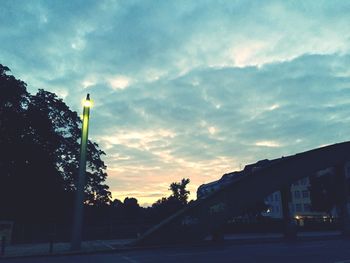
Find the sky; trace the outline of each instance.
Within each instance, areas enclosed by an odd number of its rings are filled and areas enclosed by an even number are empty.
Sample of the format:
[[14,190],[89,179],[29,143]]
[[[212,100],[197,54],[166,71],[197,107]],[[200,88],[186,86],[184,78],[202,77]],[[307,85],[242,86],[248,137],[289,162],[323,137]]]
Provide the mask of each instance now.
[[136,197],[141,205],[147,206],[164,196],[168,196],[170,183],[186,178],[190,178],[191,199],[195,199],[198,186],[218,179],[225,173],[243,169],[245,165],[263,159],[271,159],[350,139],[350,1],[248,1],[244,0],[220,1],[106,0],[40,1],[2,0],[0,12],[0,63],[9,67],[13,75],[28,83],[28,92],[35,93],[39,88],[54,92],[76,111],[81,112],[81,102],[88,92],[95,103],[91,111],[90,138],[98,143],[106,153],[103,159],[108,167],[108,184],[114,198]]

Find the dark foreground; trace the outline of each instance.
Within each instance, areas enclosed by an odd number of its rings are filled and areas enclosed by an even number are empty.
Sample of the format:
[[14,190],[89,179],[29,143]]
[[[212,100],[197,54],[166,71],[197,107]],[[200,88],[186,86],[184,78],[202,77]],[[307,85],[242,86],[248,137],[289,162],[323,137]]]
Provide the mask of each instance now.
[[250,244],[234,244],[227,242],[220,244],[214,244],[198,246],[163,248],[142,249],[104,254],[98,254],[52,257],[22,258],[1,260],[1,262],[8,263],[26,262],[45,263],[67,262],[72,263],[82,262],[87,263],[111,263],[164,262],[266,262],[334,262],[341,263],[350,262],[350,239],[335,239],[337,240],[314,241],[307,241],[272,243]]

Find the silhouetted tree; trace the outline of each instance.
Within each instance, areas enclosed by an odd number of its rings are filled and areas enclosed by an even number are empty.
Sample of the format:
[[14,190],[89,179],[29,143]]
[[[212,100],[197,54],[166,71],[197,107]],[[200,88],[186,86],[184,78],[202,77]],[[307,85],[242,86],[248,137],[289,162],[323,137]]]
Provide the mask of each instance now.
[[122,203],[119,199],[115,199],[111,202],[111,206],[114,208],[122,208],[123,206],[123,201]]
[[[46,127],[43,127],[43,131],[37,130],[35,134],[39,134],[46,144],[53,144],[50,150],[55,157],[55,163],[58,170],[64,180],[64,186],[65,190],[75,190],[75,186],[74,182],[78,173],[80,142],[81,130],[80,132],[81,121],[76,112],[71,111],[67,105],[53,93],[43,90],[39,90],[37,94],[32,97],[28,111],[34,113],[31,119],[37,120],[39,115],[44,115],[39,122],[43,123],[47,122]],[[90,141],[88,142],[87,163],[87,171],[86,176],[87,180],[85,190],[87,203],[96,205],[100,204],[104,204],[110,201],[110,195],[107,185],[103,184],[107,176],[105,171],[106,167],[100,156],[106,154],[100,149],[97,144]],[[38,123],[36,126],[40,127],[43,125]],[[49,138],[44,137],[51,134]]]
[[184,205],[187,204],[187,200],[190,193],[186,188],[187,185],[190,181],[190,179],[186,179],[184,178],[180,181],[182,182],[175,182],[171,183],[169,190],[173,191],[172,192],[172,197],[179,201],[180,201],[180,203]]
[[169,188],[172,192],[172,193],[168,198],[164,197],[158,200],[153,204],[152,205],[154,216],[157,220],[161,220],[169,216],[177,211],[182,208],[186,206],[188,197],[190,193],[186,188],[187,184],[191,181],[188,179],[183,178],[180,182],[175,182],[171,183]]
[[[37,150],[27,135],[31,132],[27,118],[26,111],[28,107],[30,96],[26,89],[26,84],[16,79],[12,76],[5,73],[9,71],[7,67],[0,65],[0,196],[1,216],[10,218],[19,212],[17,208],[25,207],[28,210],[29,204],[25,202],[37,198],[31,195],[31,190],[35,196],[36,191],[31,186],[29,177],[23,175],[33,168],[33,165],[28,158],[35,158]],[[28,156],[30,148],[32,152]]]
[[138,200],[136,198],[130,197],[131,198],[127,197],[124,199],[123,206],[124,204],[124,208],[138,208],[140,207],[138,203]]
[[[9,69],[0,64],[0,209],[2,218],[22,218],[28,220],[29,217],[44,219],[57,217],[63,211],[67,211],[72,200],[78,168],[81,121],[76,112],[71,111],[67,105],[53,93],[41,90],[35,95],[30,95],[26,90],[26,84],[8,73]],[[100,205],[110,202],[110,194],[108,186],[104,184],[107,175],[105,171],[106,167],[100,157],[105,153],[100,150],[97,144],[89,141],[88,145],[86,195],[85,199],[87,204]]]
[[125,217],[131,221],[137,220],[139,219],[140,211],[141,210],[137,200],[138,199],[131,197],[132,198],[126,197],[123,202],[124,212]]

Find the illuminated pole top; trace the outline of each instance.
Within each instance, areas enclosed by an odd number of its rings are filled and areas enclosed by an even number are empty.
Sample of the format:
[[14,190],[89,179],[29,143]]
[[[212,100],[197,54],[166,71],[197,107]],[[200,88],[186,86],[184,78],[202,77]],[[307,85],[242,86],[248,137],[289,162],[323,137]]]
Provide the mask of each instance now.
[[87,94],[86,98],[83,104],[85,108],[86,107],[91,107],[92,105],[92,103],[90,99],[90,94]]

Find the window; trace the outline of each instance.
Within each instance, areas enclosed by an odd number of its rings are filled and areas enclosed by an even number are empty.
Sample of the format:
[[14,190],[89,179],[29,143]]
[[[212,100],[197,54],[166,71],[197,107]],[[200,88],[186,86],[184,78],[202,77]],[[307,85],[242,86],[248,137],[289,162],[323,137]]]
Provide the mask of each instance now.
[[302,206],[299,202],[299,204],[296,204],[295,207],[295,211],[297,212],[301,212],[302,210]]
[[294,191],[294,197],[295,199],[299,199],[300,197],[300,192],[301,191],[298,190]]
[[279,206],[274,207],[276,208],[275,210],[278,214],[279,212]]
[[304,211],[306,212],[310,212],[311,210],[311,205],[309,204],[304,204]]
[[309,198],[309,191],[307,190],[303,190],[302,193],[302,197],[305,198]]
[[275,193],[274,196],[275,197],[275,201],[279,201],[279,198],[278,193]]

